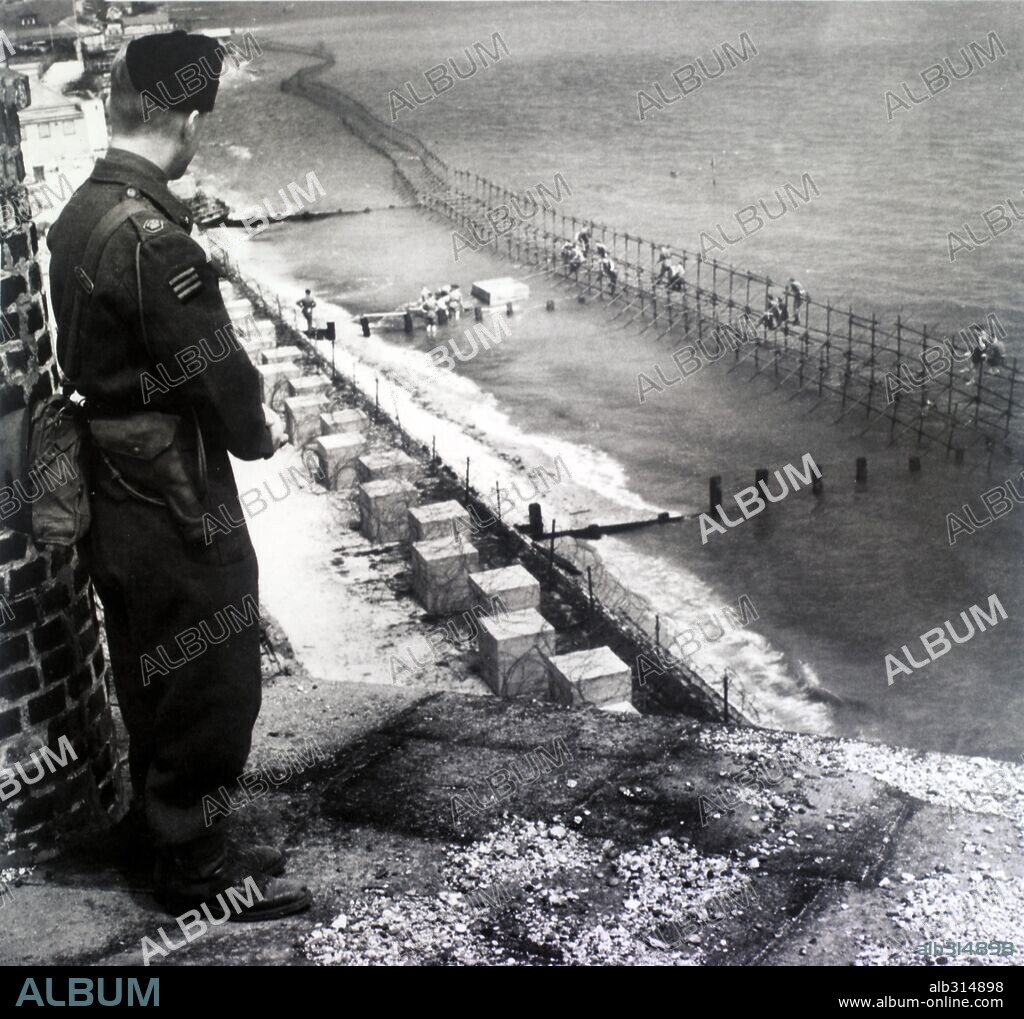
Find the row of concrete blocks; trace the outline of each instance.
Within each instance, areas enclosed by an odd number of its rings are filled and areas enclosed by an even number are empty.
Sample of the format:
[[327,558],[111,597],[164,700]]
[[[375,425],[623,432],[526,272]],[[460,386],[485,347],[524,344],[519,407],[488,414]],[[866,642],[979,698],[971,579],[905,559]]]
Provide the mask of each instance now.
[[320,375],[304,376],[298,363],[304,351],[293,345],[276,346],[276,327],[268,320],[253,319],[253,307],[247,299],[235,297],[230,284],[222,282],[221,286],[227,310],[243,347],[253,361],[260,376],[262,401],[283,413],[289,442],[299,450],[311,445],[318,460],[321,480],[330,488],[348,487],[357,480],[370,480],[384,475],[375,471],[375,462],[362,463],[368,446],[364,434],[369,421],[363,412],[355,409],[329,411],[327,397],[331,389],[331,381]]
[[354,409],[326,412],[324,405],[330,382],[318,376],[304,377],[297,363],[302,349],[292,346],[277,346],[273,323],[253,320],[251,303],[225,295],[225,302],[243,344],[260,373],[264,402],[269,403],[283,387],[288,393],[283,402],[289,441],[299,449],[313,442],[324,482],[333,489],[359,482],[357,494],[363,536],[376,544],[411,542],[413,589],[418,600],[429,613],[442,616],[470,610],[478,620],[478,647],[484,679],[497,695],[545,697],[566,705],[586,703],[619,710],[630,709],[631,679],[630,667],[607,647],[555,655],[555,629],[539,614],[540,590],[537,580],[520,565],[479,572],[479,551],[466,539],[471,520],[465,509],[455,500],[419,506],[414,480],[419,469],[415,461],[399,450],[368,454],[363,432],[368,423],[365,413]]
[[[416,462],[398,450],[368,455],[364,432],[369,424],[367,416],[358,409],[327,411],[327,396],[331,389],[331,382],[322,375],[304,376],[298,362],[304,352],[295,345],[277,346],[272,322],[252,319],[252,305],[247,299],[234,297],[230,285],[222,283],[225,305],[245,348],[254,362],[260,375],[262,400],[269,405],[277,395],[277,409],[283,410],[289,442],[300,449],[311,445],[319,461],[322,480],[331,488],[349,487],[356,482],[374,482],[388,479],[416,477]],[[390,540],[382,533],[375,540]]]
[[[263,328],[264,323],[251,318],[252,306],[248,300],[226,298],[226,307],[260,375],[262,401],[283,411],[289,442],[300,450],[311,445],[318,461],[321,482],[331,489],[348,488],[357,482],[374,483],[416,477],[416,462],[400,451],[367,453],[368,444],[364,434],[369,423],[366,415],[358,409],[327,411],[327,396],[331,389],[330,381],[321,375],[304,376],[297,362],[304,352],[297,346],[276,346],[276,339]],[[362,503],[369,503],[372,509],[365,515],[370,524],[365,530],[371,541],[384,542],[403,539],[390,536],[391,527],[390,510],[396,500],[392,485],[384,484],[362,495]]]
[[476,616],[483,611],[477,622],[477,639],[481,671],[490,688],[500,696],[545,698],[567,706],[589,704],[621,710],[630,706],[632,684],[630,668],[607,646],[561,654],[555,654],[556,629],[540,614],[540,588],[535,578],[519,564],[507,567],[467,574],[470,608]]
[[504,697],[527,696],[551,699],[562,704],[593,704],[618,710],[631,710],[631,674],[629,666],[607,647],[556,655],[554,629],[540,614],[540,587],[536,579],[520,565],[479,572],[479,550],[467,539],[471,524],[467,511],[455,500],[416,506],[416,490],[406,479],[361,484],[360,493],[363,521],[372,524],[363,530],[369,537],[382,516],[395,525],[404,512],[404,527],[391,533],[391,539],[411,541],[412,586],[415,597],[430,614],[441,616],[470,611],[477,617],[478,650],[484,679],[495,693]]
[[319,462],[321,479],[329,488],[347,488],[358,481],[363,533],[373,542],[386,543],[408,540],[404,529],[410,496],[417,492],[409,482],[417,476],[417,462],[399,450],[368,454],[364,433],[369,421],[362,411],[351,409],[329,412],[325,409],[331,382],[319,375],[304,376],[298,363],[303,351],[297,346],[277,346],[273,322],[254,320],[251,301],[236,297],[230,284],[222,280],[221,287],[225,305],[241,341],[260,374],[262,401],[271,406],[275,396],[283,395],[275,409],[283,410],[289,442],[301,449],[311,445]]
[[[231,285],[222,280],[221,290],[225,306],[241,346],[255,365],[261,377],[261,399],[268,405],[275,404],[274,410],[282,410],[280,394],[286,389],[281,383],[300,379],[303,370],[295,363],[301,356],[302,350],[295,346],[276,346],[276,326],[271,320],[254,317],[252,304],[248,299],[235,297]],[[311,381],[306,383],[298,382],[296,388],[287,387],[287,396],[312,395],[314,388]]]

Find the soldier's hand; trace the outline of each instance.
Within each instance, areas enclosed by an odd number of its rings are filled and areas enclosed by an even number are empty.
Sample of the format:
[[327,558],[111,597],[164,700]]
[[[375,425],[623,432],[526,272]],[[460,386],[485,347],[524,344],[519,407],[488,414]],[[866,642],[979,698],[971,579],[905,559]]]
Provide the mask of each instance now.
[[267,405],[263,403],[263,409],[266,423],[270,431],[275,450],[279,448],[287,442],[287,436],[283,424],[279,415]]

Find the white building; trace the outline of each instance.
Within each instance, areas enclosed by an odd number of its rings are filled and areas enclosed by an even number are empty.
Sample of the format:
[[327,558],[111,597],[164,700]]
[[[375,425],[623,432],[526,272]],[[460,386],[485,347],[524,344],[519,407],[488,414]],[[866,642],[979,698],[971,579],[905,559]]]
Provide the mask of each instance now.
[[108,140],[105,113],[101,99],[62,95],[59,83],[81,75],[83,66],[75,62],[64,62],[52,66],[41,81],[38,75],[38,67],[18,67],[30,78],[31,105],[20,113],[23,154],[30,196],[37,221],[43,224],[52,222],[69,196],[88,176],[96,159],[106,151]]

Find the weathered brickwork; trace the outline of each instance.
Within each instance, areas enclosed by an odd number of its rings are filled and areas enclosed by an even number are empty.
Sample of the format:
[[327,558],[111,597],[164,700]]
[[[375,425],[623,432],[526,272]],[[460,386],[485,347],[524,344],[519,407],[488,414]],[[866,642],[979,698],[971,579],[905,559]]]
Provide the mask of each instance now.
[[[106,670],[94,597],[86,571],[73,552],[41,553],[23,536],[0,527],[0,866],[53,856],[63,835],[119,813],[123,805],[122,769],[116,755]],[[18,112],[31,103],[27,78],[8,71],[0,74],[0,238],[2,266],[0,289],[0,413],[24,406],[34,392],[49,395],[59,380],[49,328],[42,274],[38,259],[38,239],[26,187]],[[65,766],[41,771],[32,764],[44,746],[68,760]],[[74,759],[59,747],[63,736],[73,749]],[[42,776],[29,784],[15,768],[19,763],[30,780]]]

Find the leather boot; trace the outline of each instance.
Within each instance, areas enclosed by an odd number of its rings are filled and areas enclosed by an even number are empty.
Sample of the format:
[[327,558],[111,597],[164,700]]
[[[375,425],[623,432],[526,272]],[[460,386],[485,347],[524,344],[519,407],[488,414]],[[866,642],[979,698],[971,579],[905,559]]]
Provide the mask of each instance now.
[[[111,831],[115,854],[123,868],[132,871],[151,873],[156,862],[157,852],[142,809],[133,802],[125,816]],[[245,847],[229,842],[230,850],[239,863],[251,872],[258,872],[272,876],[281,876],[286,869],[287,853],[275,847],[263,845]]]
[[231,845],[229,850],[242,868],[251,873],[260,873],[268,876],[277,877],[284,874],[287,862],[287,851],[266,845],[258,845],[245,847]]
[[239,922],[276,919],[308,909],[313,900],[308,888],[296,881],[284,880],[256,870],[228,851],[222,836],[218,834],[185,844],[161,847],[158,851],[154,877],[156,899],[175,917],[204,905],[216,909],[215,899],[232,890],[226,898],[231,906],[229,919]]

